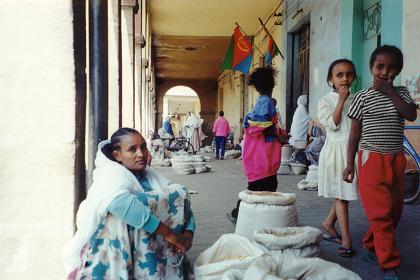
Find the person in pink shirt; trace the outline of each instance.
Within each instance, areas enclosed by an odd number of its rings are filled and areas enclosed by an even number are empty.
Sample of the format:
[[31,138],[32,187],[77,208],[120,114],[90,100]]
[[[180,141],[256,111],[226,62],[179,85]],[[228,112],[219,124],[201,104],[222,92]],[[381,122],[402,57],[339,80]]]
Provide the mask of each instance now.
[[213,128],[213,133],[215,137],[216,147],[216,159],[219,159],[219,155],[220,155],[220,159],[224,159],[226,141],[228,136],[230,132],[230,129],[228,121],[224,118],[224,112],[220,110],[219,115],[219,116],[214,123]]

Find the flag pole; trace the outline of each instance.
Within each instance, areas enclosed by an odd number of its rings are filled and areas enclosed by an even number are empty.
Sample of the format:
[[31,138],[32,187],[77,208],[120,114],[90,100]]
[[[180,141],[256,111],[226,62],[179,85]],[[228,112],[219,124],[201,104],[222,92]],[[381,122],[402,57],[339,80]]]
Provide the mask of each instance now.
[[[244,34],[245,36],[249,37],[246,33],[236,21],[235,23],[240,29]],[[255,45],[255,47],[259,52],[263,57],[264,55],[258,47],[254,44],[252,44],[254,47]]]
[[[267,35],[271,37],[272,38],[271,34],[270,34],[265,26],[265,25],[261,19],[262,18],[258,18],[259,21]],[[279,53],[282,59],[284,60],[284,57],[279,48]],[[273,40],[274,42],[274,39]]]

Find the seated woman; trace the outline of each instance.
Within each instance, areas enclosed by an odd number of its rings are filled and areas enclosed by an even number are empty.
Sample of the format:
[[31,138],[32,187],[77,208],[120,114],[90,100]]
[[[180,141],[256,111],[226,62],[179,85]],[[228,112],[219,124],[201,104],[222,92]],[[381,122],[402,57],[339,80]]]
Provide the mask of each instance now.
[[190,249],[195,228],[195,221],[189,204],[188,193],[185,187],[178,185],[170,185],[169,181],[156,171],[147,166],[148,152],[145,140],[138,131],[128,128],[121,128],[112,135],[111,140],[102,141],[99,145],[95,163],[96,167],[93,174],[93,183],[89,189],[87,197],[80,205],[77,215],[77,231],[66,250],[65,255],[65,260],[68,270],[68,279],[183,279],[183,272],[182,263],[183,253]]
[[170,120],[170,116],[166,116],[164,119],[163,125],[162,127],[167,134],[171,136],[169,137],[166,138],[173,138],[174,136],[174,134]]

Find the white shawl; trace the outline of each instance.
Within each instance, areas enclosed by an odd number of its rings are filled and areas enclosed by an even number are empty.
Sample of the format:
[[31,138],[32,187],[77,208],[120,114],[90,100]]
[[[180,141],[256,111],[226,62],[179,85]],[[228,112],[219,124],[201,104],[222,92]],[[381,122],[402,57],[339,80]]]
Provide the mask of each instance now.
[[296,146],[294,141],[302,141],[306,142],[307,138],[309,123],[309,117],[307,109],[308,97],[307,95],[300,95],[297,101],[298,106],[293,116],[290,132],[291,137],[289,142],[292,146]]
[[[103,147],[111,141],[107,140],[99,143],[97,154],[95,161],[95,169],[93,173],[93,182],[88,191],[87,197],[80,205],[77,215],[76,222],[78,230],[64,251],[64,259],[66,266],[66,271],[69,273],[81,265],[81,260],[80,255],[84,246],[87,245],[101,222],[107,214],[107,209],[110,203],[118,196],[125,193],[136,193],[144,191],[134,175],[126,168],[122,165],[109,159],[102,151]],[[170,184],[169,180],[147,166],[145,170],[145,175],[150,185],[153,190],[160,190]]]

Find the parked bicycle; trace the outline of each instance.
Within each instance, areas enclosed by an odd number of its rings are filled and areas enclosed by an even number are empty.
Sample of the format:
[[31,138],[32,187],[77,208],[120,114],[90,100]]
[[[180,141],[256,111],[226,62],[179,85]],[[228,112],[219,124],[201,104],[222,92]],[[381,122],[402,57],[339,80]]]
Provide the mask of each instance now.
[[148,133],[150,138],[152,141],[158,139],[162,140],[162,143],[165,149],[166,149],[173,152],[180,151],[191,152],[195,155],[197,151],[195,151],[193,146],[190,141],[190,139],[183,136],[177,137],[167,138],[163,138],[159,136],[159,134],[153,131],[149,131]]
[[[410,142],[408,138],[405,135],[403,139],[404,148],[404,152],[406,156],[407,162],[405,173],[405,179],[404,202],[407,204],[415,202],[420,196],[419,174],[420,166],[420,157],[416,150]],[[411,130],[415,129],[416,130],[420,129],[420,126],[405,126],[405,130]]]

